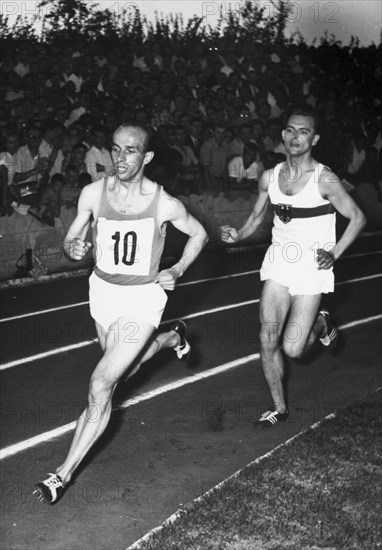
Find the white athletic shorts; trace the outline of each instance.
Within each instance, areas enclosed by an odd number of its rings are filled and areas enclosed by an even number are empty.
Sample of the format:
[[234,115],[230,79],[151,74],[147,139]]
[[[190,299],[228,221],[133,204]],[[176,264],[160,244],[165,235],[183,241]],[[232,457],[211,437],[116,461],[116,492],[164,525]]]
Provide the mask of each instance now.
[[260,279],[263,281],[270,279],[287,288],[290,295],[314,295],[324,293],[330,293],[334,291],[334,277],[333,268],[326,270],[317,270],[317,263],[313,261],[311,252],[302,257],[291,254],[289,257],[275,253],[274,249],[271,245],[266,252],[260,272]]
[[101,325],[103,329],[107,332],[109,328],[118,318],[123,317],[129,322],[137,322],[141,321],[151,324],[156,328],[159,326],[161,319],[167,300],[167,295],[161,286],[157,283],[151,283],[143,285],[118,285],[109,283],[100,278],[93,272],[89,279],[89,302],[91,315],[97,324]]

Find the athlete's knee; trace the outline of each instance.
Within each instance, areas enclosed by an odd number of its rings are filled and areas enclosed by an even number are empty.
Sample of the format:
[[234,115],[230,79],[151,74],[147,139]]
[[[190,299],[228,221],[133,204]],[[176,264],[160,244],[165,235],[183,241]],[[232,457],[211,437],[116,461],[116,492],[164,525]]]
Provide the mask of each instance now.
[[285,354],[289,357],[295,359],[301,358],[303,355],[305,346],[300,341],[294,342],[284,338],[282,347]]
[[260,341],[261,347],[263,352],[273,352],[279,347],[280,331],[277,323],[264,323],[264,321],[261,325],[260,334]]
[[93,375],[90,381],[89,388],[89,395],[88,397],[89,403],[97,403],[101,405],[107,403],[112,396],[114,387],[114,383],[107,377],[99,375]]

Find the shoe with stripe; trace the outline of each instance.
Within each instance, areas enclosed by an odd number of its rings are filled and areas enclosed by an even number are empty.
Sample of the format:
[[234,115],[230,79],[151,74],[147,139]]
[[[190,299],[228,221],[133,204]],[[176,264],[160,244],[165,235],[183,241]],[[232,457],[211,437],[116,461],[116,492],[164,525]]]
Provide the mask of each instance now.
[[50,504],[52,504],[58,500],[64,492],[65,488],[61,478],[59,475],[50,473],[48,478],[45,480],[36,484],[34,493],[32,494],[36,494],[39,501],[42,502],[47,502]]
[[325,322],[326,326],[326,331],[325,335],[320,338],[321,344],[326,347],[332,349],[336,346],[338,339],[338,331],[333,325],[331,321],[331,317],[329,311],[325,309],[320,310],[318,314],[322,316]]
[[289,414],[288,411],[281,413],[277,411],[266,411],[262,415],[257,422],[257,425],[261,425],[263,427],[267,428],[272,427],[281,422],[287,422]]
[[175,324],[171,326],[171,330],[172,330],[178,333],[180,337],[180,341],[179,345],[173,348],[177,355],[178,359],[182,360],[186,360],[189,356],[191,351],[191,347],[189,343],[186,338],[187,324],[182,320],[178,320]]

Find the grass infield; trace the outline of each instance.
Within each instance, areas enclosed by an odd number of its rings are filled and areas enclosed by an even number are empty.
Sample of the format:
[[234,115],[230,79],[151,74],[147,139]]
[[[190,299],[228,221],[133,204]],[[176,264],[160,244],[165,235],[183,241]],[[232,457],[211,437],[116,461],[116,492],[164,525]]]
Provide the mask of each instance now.
[[[381,390],[372,395],[338,411],[335,417],[323,421],[317,429],[310,429],[284,447],[278,449],[269,457],[257,463],[248,466],[220,487],[207,494],[192,505],[173,522],[154,534],[150,539],[139,546],[140,550],[190,549],[195,550],[252,550],[375,549],[382,548],[382,485],[381,481],[382,463],[381,459],[382,453]],[[271,429],[283,429],[279,426]]]

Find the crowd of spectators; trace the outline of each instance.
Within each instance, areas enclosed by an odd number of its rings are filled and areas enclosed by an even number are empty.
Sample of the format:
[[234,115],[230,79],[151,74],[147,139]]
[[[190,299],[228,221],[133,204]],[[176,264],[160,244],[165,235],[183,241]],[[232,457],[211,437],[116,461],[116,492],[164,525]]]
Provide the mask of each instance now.
[[172,45],[131,43],[127,50],[86,43],[80,40],[62,49],[54,45],[25,44],[17,50],[3,51],[0,66],[0,145],[1,215],[10,215],[24,205],[24,211],[51,225],[62,207],[76,205],[82,186],[113,173],[110,153],[113,133],[120,124],[133,122],[147,126],[152,134],[155,156],[147,168],[148,176],[161,184],[173,195],[183,195],[209,193],[215,196],[223,192],[230,200],[255,193],[261,172],[286,158],[281,135],[285,114],[292,105],[305,103],[316,109],[321,117],[320,139],[314,153],[316,159],[332,168],[351,188],[365,181],[375,184],[381,200],[382,130],[382,78],[381,47],[342,47],[324,42],[318,47],[296,44],[267,46],[260,44],[199,44],[187,49],[176,43]]

